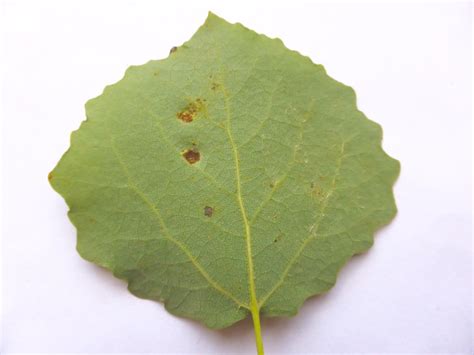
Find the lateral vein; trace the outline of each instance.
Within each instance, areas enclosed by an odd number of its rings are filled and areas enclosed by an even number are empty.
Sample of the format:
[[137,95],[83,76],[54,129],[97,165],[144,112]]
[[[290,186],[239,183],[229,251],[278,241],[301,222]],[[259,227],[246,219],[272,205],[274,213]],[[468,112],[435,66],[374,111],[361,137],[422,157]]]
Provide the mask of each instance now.
[[172,236],[167,227],[158,208],[148,198],[139,188],[133,180],[129,171],[126,165],[120,156],[114,142],[113,137],[109,131],[109,138],[111,142],[111,146],[114,153],[128,182],[130,187],[145,203],[149,207],[156,217],[162,229],[165,238],[167,239],[177,246],[189,259],[204,278],[214,289],[234,302],[240,307],[250,309],[248,305],[244,304],[212,278],[192,254],[184,244]]
[[322,220],[323,220],[324,214],[331,196],[335,189],[340,172],[344,155],[345,146],[345,142],[342,142],[340,150],[340,154],[332,181],[331,182],[331,187],[327,194],[325,199],[323,202],[320,213],[319,218],[315,226],[310,230],[310,234],[303,242],[294,255],[290,260],[281,277],[267,294],[262,299],[259,304],[259,307],[262,307],[265,303],[283,283],[288,275],[290,270],[299,258],[306,247],[309,243],[317,237],[317,233]]

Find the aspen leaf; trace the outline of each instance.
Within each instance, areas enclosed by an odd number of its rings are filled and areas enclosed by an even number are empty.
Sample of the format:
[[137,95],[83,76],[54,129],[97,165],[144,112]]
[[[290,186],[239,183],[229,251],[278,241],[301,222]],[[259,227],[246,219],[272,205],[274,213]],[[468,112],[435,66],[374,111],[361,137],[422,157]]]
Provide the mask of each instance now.
[[334,285],[339,269],[355,254],[366,251],[372,244],[375,231],[392,220],[396,212],[392,189],[399,172],[399,163],[384,152],[381,147],[382,129],[358,110],[354,90],[329,77],[323,68],[297,52],[287,49],[280,40],[260,35],[238,24],[231,24],[210,13],[205,23],[189,41],[171,51],[168,58],[130,67],[121,81],[106,88],[103,94],[85,104],[87,120],[72,134],[70,147],[49,176],[52,187],[64,197],[69,207],[69,217],[78,230],[77,248],[83,258],[111,270],[116,277],[127,280],[129,291],[139,297],[161,301],[172,314],[197,320],[212,328],[225,328],[249,316],[253,318],[259,354],[263,352],[260,330],[260,316],[292,316],[307,298],[327,291]]

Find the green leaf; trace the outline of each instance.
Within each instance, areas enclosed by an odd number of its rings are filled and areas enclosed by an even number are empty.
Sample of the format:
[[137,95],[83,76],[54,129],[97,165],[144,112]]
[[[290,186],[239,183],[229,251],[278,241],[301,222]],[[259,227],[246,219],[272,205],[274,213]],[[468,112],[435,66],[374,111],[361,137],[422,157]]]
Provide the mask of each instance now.
[[71,136],[71,145],[49,177],[53,188],[64,197],[70,209],[69,217],[78,230],[78,250],[82,257],[111,270],[115,276],[128,281],[130,291],[140,297],[164,302],[166,309],[173,314],[198,320],[212,328],[224,328],[250,315],[254,320],[258,351],[263,352],[259,316],[292,316],[308,297],[328,291],[334,285],[338,272],[352,255],[366,251],[372,244],[374,232],[393,218],[396,212],[392,189],[399,172],[399,164],[381,149],[382,129],[357,109],[355,91],[329,77],[322,66],[285,47],[280,40],[257,34],[239,24],[231,24],[210,13],[208,19],[189,42],[172,50],[168,58],[129,68],[123,79],[86,104],[87,119]]

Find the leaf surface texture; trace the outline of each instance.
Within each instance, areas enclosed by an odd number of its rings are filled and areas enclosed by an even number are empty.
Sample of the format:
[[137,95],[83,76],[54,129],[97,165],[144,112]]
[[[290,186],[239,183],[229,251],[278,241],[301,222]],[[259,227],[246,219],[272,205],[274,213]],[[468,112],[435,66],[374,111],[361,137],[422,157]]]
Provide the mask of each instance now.
[[71,146],[50,175],[50,183],[65,199],[70,208],[69,215],[78,232],[78,251],[84,258],[109,269],[118,277],[128,281],[130,291],[139,297],[162,301],[170,313],[198,320],[213,328],[227,327],[248,316],[253,308],[266,317],[294,315],[307,297],[325,292],[334,285],[339,270],[353,254],[364,252],[372,245],[374,232],[393,218],[396,212],[392,189],[400,164],[381,149],[382,129],[357,109],[355,91],[328,76],[322,66],[285,47],[280,40],[257,34],[239,24],[230,24],[211,13],[205,23],[188,42],[172,50],[168,58],[129,68],[121,81],[106,88],[102,95],[86,103],[87,120],[72,134]]

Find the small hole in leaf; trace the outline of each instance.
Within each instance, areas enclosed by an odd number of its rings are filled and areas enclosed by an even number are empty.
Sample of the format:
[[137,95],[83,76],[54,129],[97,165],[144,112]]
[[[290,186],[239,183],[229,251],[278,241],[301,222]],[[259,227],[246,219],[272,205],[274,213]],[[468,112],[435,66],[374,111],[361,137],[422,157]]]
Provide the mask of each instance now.
[[193,164],[199,161],[200,159],[200,155],[199,151],[195,148],[187,150],[183,153],[183,156],[189,164]]
[[213,208],[208,206],[205,206],[204,209],[204,215],[207,217],[212,217],[213,213]]

